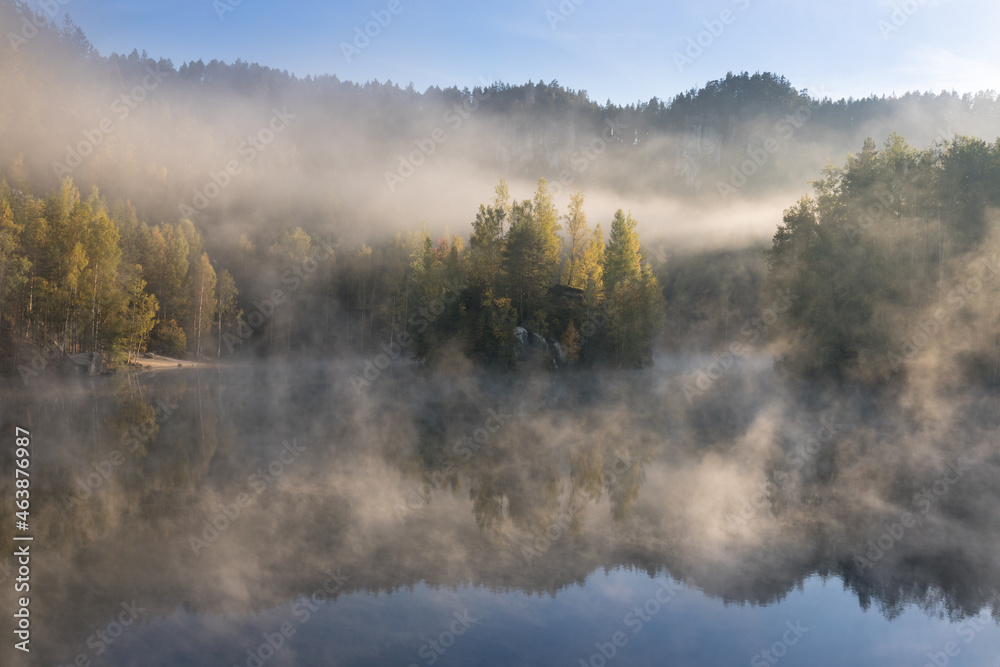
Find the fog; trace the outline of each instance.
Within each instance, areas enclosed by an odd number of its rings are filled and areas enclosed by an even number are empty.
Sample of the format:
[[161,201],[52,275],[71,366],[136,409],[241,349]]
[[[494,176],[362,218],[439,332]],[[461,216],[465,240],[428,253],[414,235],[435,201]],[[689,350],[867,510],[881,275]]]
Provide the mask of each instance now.
[[[70,659],[90,633],[135,598],[155,622],[183,625],[189,614],[227,634],[226,618],[348,595],[395,593],[421,587],[555,595],[580,586],[595,572],[626,569],[674,579],[714,600],[749,606],[776,604],[811,577],[840,582],[861,607],[893,619],[910,605],[955,621],[989,611],[1000,624],[1000,451],[997,447],[1000,241],[992,230],[973,252],[938,252],[936,298],[905,300],[919,287],[888,285],[900,301],[875,309],[872,328],[906,358],[906,369],[884,382],[885,358],[862,358],[854,375],[798,376],[784,362],[823,347],[767,309],[763,255],[783,215],[829,164],[840,164],[870,136],[880,143],[896,131],[920,149],[959,134],[995,139],[1000,132],[995,95],[925,95],[835,102],[795,92],[762,110],[725,100],[716,81],[703,91],[663,91],[674,107],[603,107],[556,86],[483,83],[486,89],[417,92],[400,85],[346,83],[332,77],[304,81],[244,63],[178,66],[143,56],[100,58],[43,30],[19,50],[0,49],[0,171],[12,186],[54,190],[69,175],[84,194],[95,185],[111,201],[127,199],[150,225],[190,218],[215,256],[225,258],[244,234],[270,236],[298,226],[351,250],[426,226],[431,236],[467,235],[476,212],[505,178],[515,199],[529,198],[544,176],[561,212],[575,189],[585,191],[587,220],[606,229],[616,209],[630,210],[667,294],[670,319],[653,346],[654,366],[640,370],[524,364],[508,375],[484,370],[446,340],[432,364],[400,358],[360,387],[352,381],[375,363],[374,344],[352,346],[350,305],[301,306],[296,333],[313,321],[344,317],[347,331],[332,355],[236,356],[230,364],[93,378],[4,379],[0,400],[3,439],[18,425],[33,431],[32,515],[40,548],[33,564],[39,664]],[[698,269],[713,252],[735,269],[723,291],[696,281],[671,283],[678,258]],[[278,285],[274,266],[249,267],[251,287]],[[0,537],[13,537],[12,504],[0,507]],[[14,560],[0,557],[0,582],[10,579]],[[12,447],[0,449],[4,471],[13,468]],[[13,476],[3,475],[0,490],[12,496]],[[0,599],[14,606],[14,590],[4,585]],[[960,306],[950,293],[964,287]]]
[[[39,591],[33,612],[48,638],[42,651],[56,659],[87,635],[80,623],[98,623],[124,600],[138,599],[150,618],[169,618],[177,606],[201,614],[244,613],[287,605],[321,587],[333,570],[350,577],[336,593],[395,591],[421,585],[552,594],[582,583],[593,570],[623,568],[664,574],[727,602],[771,605],[815,574],[841,580],[863,607],[873,604],[889,618],[910,604],[955,618],[975,617],[984,606],[1000,617],[998,553],[996,391],[968,390],[930,397],[908,390],[895,399],[780,379],[765,359],[744,358],[694,399],[684,391],[706,359],[659,359],[655,371],[531,375],[499,379],[466,366],[431,375],[395,370],[358,395],[343,365],[269,363],[220,371],[175,371],[117,378],[111,384],[73,383],[4,395],[3,415],[31,429],[38,451],[34,518],[46,547],[34,565]],[[251,498],[237,513],[233,507],[241,493]]]
[[[571,91],[545,84],[485,81],[474,91],[432,89],[421,93],[396,84],[342,82],[335,77],[300,80],[256,64],[172,63],[161,54],[84,58],[82,46],[44,29],[20,48],[0,54],[5,100],[0,106],[2,170],[12,183],[27,178],[38,188],[55,189],[63,176],[71,176],[84,193],[97,184],[109,199],[128,198],[150,225],[190,217],[205,234],[210,249],[231,245],[240,234],[294,223],[317,235],[336,232],[347,242],[361,242],[426,225],[435,237],[448,231],[464,236],[479,204],[488,201],[498,180],[507,179],[515,197],[528,197],[539,177],[548,178],[561,211],[574,187],[586,191],[589,219],[607,223],[616,208],[632,209],[644,235],[690,249],[742,246],[770,237],[783,209],[805,192],[828,160],[838,164],[869,135],[880,141],[898,131],[919,149],[959,133],[991,139],[1000,134],[994,95],[924,95],[836,102],[821,99],[823,91],[790,92],[780,102],[752,95],[756,79],[737,84],[721,79],[702,91],[663,91],[665,101],[683,92],[669,112],[657,99],[642,107],[602,107]],[[743,104],[718,91],[737,85]],[[21,25],[5,6],[6,27]]]

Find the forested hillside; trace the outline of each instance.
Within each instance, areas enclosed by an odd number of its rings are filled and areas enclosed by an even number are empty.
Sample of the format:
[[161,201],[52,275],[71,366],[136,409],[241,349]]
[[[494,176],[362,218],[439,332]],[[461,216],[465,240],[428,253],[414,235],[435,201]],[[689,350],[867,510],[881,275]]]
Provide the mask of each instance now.
[[[0,84],[6,93],[0,105],[0,154],[7,169],[13,156],[24,155],[24,175],[43,191],[57,189],[63,177],[70,174],[84,192],[96,183],[110,198],[129,197],[144,216],[159,220],[196,216],[216,224],[270,213],[308,216],[319,225],[335,215],[386,226],[378,217],[396,211],[404,219],[420,185],[438,184],[457,164],[479,176],[478,184],[546,178],[554,188],[608,189],[618,194],[699,197],[716,204],[735,188],[742,197],[784,190],[830,160],[839,161],[869,136],[883,138],[895,131],[920,147],[955,134],[990,137],[1000,134],[1000,111],[995,94],[910,93],[897,98],[831,100],[820,90],[799,90],[781,76],[768,73],[730,74],[699,89],[624,105],[591,100],[584,91],[567,90],[554,81],[519,84],[485,81],[472,88],[430,88],[422,92],[391,82],[354,83],[330,76],[301,78],[254,63],[191,62],[179,64],[138,51],[105,57],[97,54],[77,27],[37,28],[37,35],[0,52]],[[0,14],[15,36],[28,20],[24,3],[3,0]],[[240,163],[240,173],[218,192],[210,185],[231,160]],[[255,144],[246,140],[268,127],[277,111],[286,126]],[[764,163],[751,167],[750,187],[742,187],[747,159]]]
[[[998,197],[1000,110],[996,94],[912,93],[898,97],[835,101],[771,73],[730,74],[699,89],[628,105],[599,103],[554,81],[514,85],[486,80],[477,87],[417,90],[388,82],[353,83],[329,76],[303,78],[245,61],[176,64],[141,53],[99,55],[74,24],[51,25],[19,2],[0,0],[0,19],[11,44],[0,53],[0,364],[6,374],[47,359],[48,351],[101,351],[124,361],[150,350],[198,359],[297,353],[404,356],[431,363],[455,351],[493,368],[511,370],[530,357],[547,368],[598,363],[634,368],[651,364],[658,349],[704,352],[723,349],[752,329],[754,350],[770,341],[789,372],[882,382],[924,358],[904,345],[937,309],[969,331],[961,366],[977,377],[989,377],[993,325],[979,327],[992,299],[952,296],[978,257],[990,260]],[[676,252],[662,241],[671,226],[746,202],[802,190],[815,177],[816,194],[789,209],[769,251],[748,244],[699,254]],[[794,308],[768,327],[751,324],[777,292],[795,295]],[[668,222],[628,213],[636,201],[684,202]]]
[[814,184],[815,198],[806,196],[786,212],[767,256],[771,288],[787,290],[798,297],[786,316],[775,324],[774,336],[790,370],[812,376],[854,377],[878,383],[897,378],[912,368],[949,373],[936,379],[942,381],[953,373],[966,380],[1000,382],[1000,307],[997,297],[1000,250],[997,207],[1000,203],[1000,140],[993,143],[965,137],[924,150],[913,149],[901,136],[892,134],[880,149],[871,138],[843,167],[829,166]]

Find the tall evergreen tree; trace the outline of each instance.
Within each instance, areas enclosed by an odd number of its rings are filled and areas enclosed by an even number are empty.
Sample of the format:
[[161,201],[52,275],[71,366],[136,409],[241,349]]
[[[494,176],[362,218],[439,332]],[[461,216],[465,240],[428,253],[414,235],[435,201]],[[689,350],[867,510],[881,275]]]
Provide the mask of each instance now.
[[613,289],[624,280],[638,278],[642,270],[642,262],[641,247],[638,234],[636,230],[637,223],[630,214],[626,215],[621,209],[617,209],[612,223],[608,243],[605,251],[603,279],[606,288]]
[[217,359],[221,357],[223,337],[225,330],[242,317],[244,311],[239,307],[238,294],[235,280],[229,271],[224,269],[218,277],[217,293],[218,297],[217,309],[218,331]]
[[485,294],[493,294],[497,291],[503,257],[504,242],[503,229],[506,218],[504,208],[480,206],[470,239],[470,271],[472,283],[482,289]]

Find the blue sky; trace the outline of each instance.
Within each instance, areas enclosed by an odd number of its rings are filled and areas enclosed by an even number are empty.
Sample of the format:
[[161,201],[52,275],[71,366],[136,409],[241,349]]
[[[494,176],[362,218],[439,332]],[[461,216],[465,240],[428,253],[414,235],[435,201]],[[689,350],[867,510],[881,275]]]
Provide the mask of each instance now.
[[[593,100],[626,103],[658,97],[664,99],[734,71],[770,71],[787,76],[794,86],[834,98],[920,91],[956,90],[963,92],[1000,88],[1000,41],[995,37],[1000,8],[990,0],[843,0],[816,2],[784,0],[714,0],[707,2],[612,2],[605,0],[466,0],[367,0],[356,2],[233,0],[58,0],[103,54],[146,49],[152,57],[169,57],[178,66],[186,60],[248,60],[300,74],[334,73],[342,79],[411,82],[421,91],[432,85],[464,87],[498,79],[512,83],[555,79],[569,88],[587,90]],[[373,11],[392,18],[365,47],[347,57],[341,45],[354,43],[356,31],[373,21]],[[392,3],[399,13],[386,12]],[[678,63],[677,53],[690,60]]]

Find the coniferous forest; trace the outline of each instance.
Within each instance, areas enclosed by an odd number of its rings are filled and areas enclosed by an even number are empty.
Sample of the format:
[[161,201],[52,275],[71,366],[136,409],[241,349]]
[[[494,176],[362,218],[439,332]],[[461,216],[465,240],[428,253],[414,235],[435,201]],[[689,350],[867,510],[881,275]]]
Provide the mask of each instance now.
[[[63,27],[43,26],[27,48],[4,51],[0,72],[4,95],[0,205],[0,366],[6,374],[36,375],[58,355],[97,351],[116,364],[139,364],[147,351],[198,361],[289,355],[383,354],[432,365],[456,352],[497,371],[599,365],[636,369],[652,364],[659,349],[727,353],[734,343],[773,354],[780,369],[795,375],[885,383],[925,359],[919,333],[945,318],[968,322],[986,315],[996,259],[996,206],[1000,197],[1000,124],[996,95],[910,94],[897,98],[822,100],[771,73],[731,75],[665,101],[603,106],[554,82],[418,92],[389,82],[349,83],[332,76],[302,79],[255,64],[158,61],[143,54],[101,56],[69,19]],[[773,238],[723,250],[676,247],[660,223],[648,233],[630,203],[668,196],[687,203],[674,216],[689,218],[738,196],[752,205],[765,197],[786,197],[784,219],[773,219]],[[445,220],[417,220],[409,211],[436,159],[451,168],[459,158],[466,169],[495,177],[456,182]],[[958,367],[981,381],[997,381],[993,328],[966,336]],[[353,176],[358,134],[385,159],[373,159],[366,187]],[[32,15],[25,3],[5,2],[2,10],[16,23]],[[780,317],[759,317],[782,294],[791,305]],[[43,103],[55,88],[66,101],[62,109]],[[72,106],[83,131],[59,116]],[[26,115],[15,110],[14,98],[38,110]],[[847,160],[816,160],[842,149]],[[954,125],[987,138],[950,133]]]

